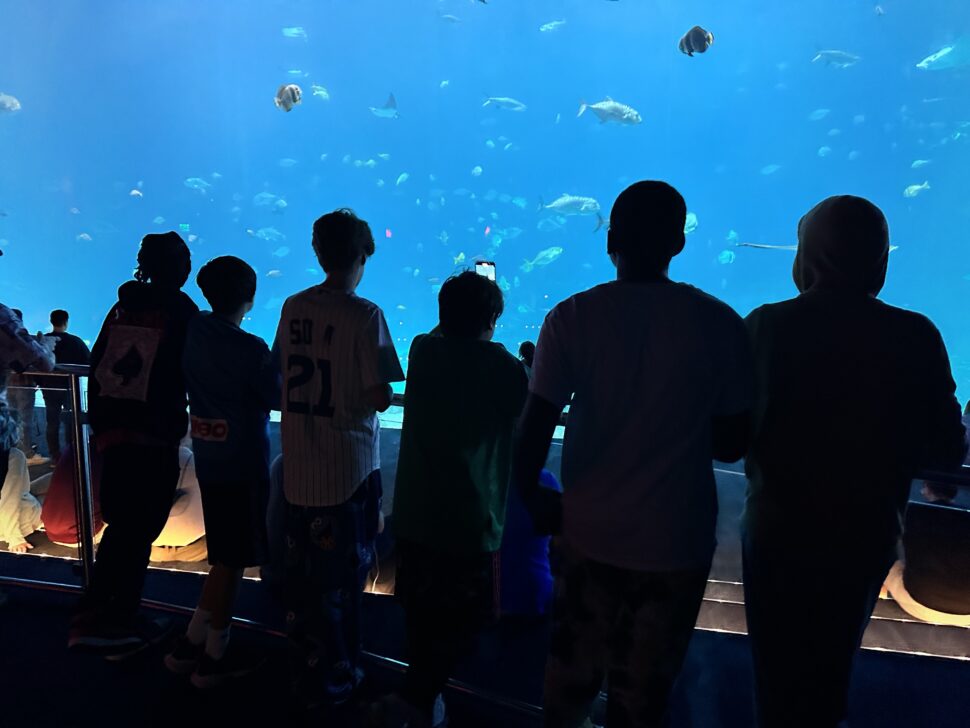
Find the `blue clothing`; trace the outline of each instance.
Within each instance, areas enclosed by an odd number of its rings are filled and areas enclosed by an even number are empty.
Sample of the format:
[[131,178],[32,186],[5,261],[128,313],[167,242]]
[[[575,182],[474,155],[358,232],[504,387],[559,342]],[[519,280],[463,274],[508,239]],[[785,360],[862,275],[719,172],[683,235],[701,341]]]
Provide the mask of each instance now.
[[[508,499],[508,508],[501,550],[501,610],[504,615],[539,616],[546,614],[550,609],[553,591],[553,578],[549,555],[550,537],[537,535],[530,515],[517,489],[510,488]],[[544,469],[540,475],[540,486],[561,493],[563,489],[552,473]]]
[[183,367],[191,412],[193,445],[199,482],[230,482],[240,480],[269,480],[270,448],[268,425],[270,410],[280,408],[281,378],[276,362],[263,339],[246,332],[220,316],[203,312],[189,323],[183,358]]

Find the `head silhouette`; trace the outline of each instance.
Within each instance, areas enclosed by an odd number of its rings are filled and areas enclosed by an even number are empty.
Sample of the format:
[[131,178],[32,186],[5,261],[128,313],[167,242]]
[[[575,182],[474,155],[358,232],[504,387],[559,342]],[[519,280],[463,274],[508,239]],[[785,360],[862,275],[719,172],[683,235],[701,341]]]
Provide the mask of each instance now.
[[58,309],[50,312],[50,322],[53,327],[57,328],[66,327],[69,321],[69,313],[64,310]]
[[634,274],[650,275],[665,273],[672,258],[683,250],[685,243],[684,229],[687,215],[686,203],[678,191],[668,184],[660,181],[640,181],[625,189],[616,200],[611,211],[608,238],[608,252],[618,266],[622,265]]
[[818,204],[801,219],[798,228],[798,249],[793,269],[793,279],[800,292],[822,289],[856,293],[874,296],[883,288],[887,271],[889,251],[889,232],[887,220],[880,209],[864,198],[846,195],[830,197]]
[[191,271],[191,257],[189,249],[182,238],[174,230],[166,233],[146,235],[142,240],[137,259],[138,266],[135,272],[135,280],[163,288],[180,289],[185,284]]
[[533,366],[533,364],[536,348],[535,344],[530,341],[525,341],[520,344],[518,351],[519,356],[525,363],[529,367]]
[[228,316],[236,314],[245,306],[250,307],[254,300],[257,287],[257,277],[255,271],[242,259],[232,256],[221,256],[210,261],[201,268],[195,280],[214,313]]
[[501,290],[495,282],[472,271],[466,271],[445,281],[439,293],[439,316],[441,331],[446,337],[465,338],[478,338],[490,331],[504,311],[504,298]]
[[369,258],[375,251],[375,242],[370,228],[367,222],[357,217],[352,210],[344,208],[325,215],[316,220],[313,226],[312,246],[321,266],[326,273],[350,271],[357,260]]

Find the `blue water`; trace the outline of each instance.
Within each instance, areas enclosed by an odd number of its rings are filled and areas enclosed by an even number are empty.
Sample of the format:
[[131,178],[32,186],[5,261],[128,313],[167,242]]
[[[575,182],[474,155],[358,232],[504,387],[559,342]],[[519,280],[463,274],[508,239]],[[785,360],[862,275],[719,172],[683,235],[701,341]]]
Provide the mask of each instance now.
[[[359,292],[383,306],[404,357],[410,338],[436,323],[435,285],[479,256],[493,258],[510,288],[498,338],[509,346],[535,336],[545,313],[556,301],[613,275],[595,217],[570,217],[559,227],[536,207],[566,192],[597,198],[605,214],[624,185],[641,178],[667,179],[681,190],[699,223],[670,273],[720,296],[743,314],[760,303],[792,296],[791,252],[732,247],[730,230],[744,243],[793,244],[798,218],[824,195],[849,192],[869,197],[886,211],[896,245],[884,299],[931,315],[944,333],[963,399],[970,397],[970,93],[970,66],[928,72],[915,67],[924,58],[970,33],[970,8],[964,0],[884,1],[879,15],[872,0],[777,2],[550,0],[375,0],[291,2],[0,0],[0,92],[16,96],[23,108],[0,118],[0,299],[24,310],[30,329],[44,328],[50,308],[69,308],[74,332],[93,340],[120,283],[130,276],[139,239],[146,232],[186,227],[195,266],[226,252],[244,257],[261,273],[257,303],[247,327],[271,340],[283,299],[320,279],[309,243],[312,220],[337,206],[351,206],[372,224],[378,247]],[[640,111],[640,126],[600,125],[591,113],[576,118],[581,98],[593,103],[609,96]],[[689,59],[676,50],[679,37],[696,23],[715,33],[709,53]],[[277,88],[287,81],[303,87],[303,103],[285,114],[272,103]],[[811,61],[819,49],[840,49],[861,58],[842,70]],[[512,96],[528,106],[522,113],[481,106],[487,96]],[[391,91],[398,100],[400,119],[378,119],[367,109],[382,105]],[[524,272],[522,262],[556,246],[564,251],[547,265]],[[287,202],[282,212],[253,204],[263,191]],[[910,199],[902,191],[926,180],[931,188]],[[304,27],[307,38],[287,38],[282,28]],[[193,176],[207,181],[202,193],[183,184]],[[538,26],[562,18],[566,25],[544,34]],[[286,237],[275,242],[257,236],[269,227]],[[330,101],[311,95],[313,83],[328,89]]]

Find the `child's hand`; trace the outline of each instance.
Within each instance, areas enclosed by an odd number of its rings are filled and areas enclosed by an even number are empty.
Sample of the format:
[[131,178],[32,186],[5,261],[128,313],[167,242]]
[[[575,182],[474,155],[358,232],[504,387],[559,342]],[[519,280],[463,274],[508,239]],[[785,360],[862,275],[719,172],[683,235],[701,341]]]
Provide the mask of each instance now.
[[33,547],[30,543],[25,541],[24,543],[14,545],[10,549],[11,552],[20,554],[24,554]]

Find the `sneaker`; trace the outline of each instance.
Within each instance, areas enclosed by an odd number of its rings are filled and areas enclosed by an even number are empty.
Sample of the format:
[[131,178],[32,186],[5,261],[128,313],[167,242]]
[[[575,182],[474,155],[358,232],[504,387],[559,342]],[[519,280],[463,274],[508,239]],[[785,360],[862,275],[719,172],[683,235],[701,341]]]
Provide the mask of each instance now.
[[[174,630],[174,626],[170,620],[166,618],[151,619],[138,614],[133,621],[127,627],[128,639],[115,645],[109,645],[101,648],[99,652],[107,661],[122,661],[164,641],[171,636]],[[120,635],[124,635],[126,629],[120,628],[116,631]]]
[[244,677],[253,673],[263,665],[265,658],[261,657],[255,659],[230,643],[229,647],[223,657],[217,660],[209,656],[204,651],[196,669],[192,674],[190,680],[194,687],[201,689],[208,689],[217,687],[230,681]]
[[177,643],[174,649],[165,656],[164,661],[166,668],[174,674],[183,675],[189,675],[196,671],[204,652],[204,642],[197,645],[193,644],[184,634]]
[[82,651],[101,652],[127,649],[142,642],[141,636],[128,624],[121,623],[99,614],[81,614],[72,619],[68,640],[68,649]]
[[46,464],[51,462],[50,458],[45,457],[36,453],[26,460],[28,466],[37,466]]

